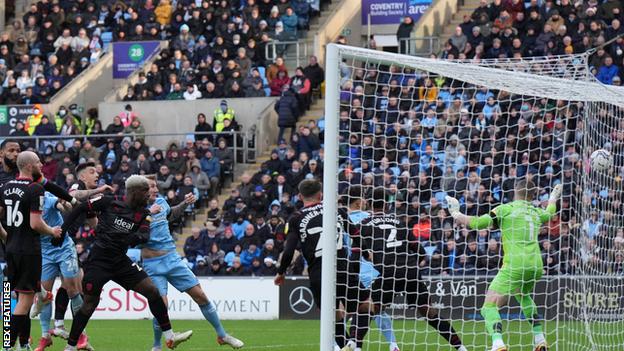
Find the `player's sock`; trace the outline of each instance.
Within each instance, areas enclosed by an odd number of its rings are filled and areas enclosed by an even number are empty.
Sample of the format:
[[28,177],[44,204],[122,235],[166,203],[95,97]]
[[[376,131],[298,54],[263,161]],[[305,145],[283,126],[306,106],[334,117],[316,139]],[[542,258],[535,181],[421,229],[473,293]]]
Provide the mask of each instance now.
[[524,315],[527,320],[532,324],[534,336],[538,336],[543,335],[543,327],[540,318],[538,314],[538,310],[536,305],[532,298],[528,295],[516,295],[515,297],[522,309]]
[[166,340],[170,340],[173,339],[174,335],[173,331],[170,326],[169,329],[163,331],[164,336]]
[[[167,307],[162,299],[159,295],[155,295],[154,297],[148,300],[148,304],[151,312],[153,316],[157,319],[158,323],[166,338],[170,339],[174,333],[171,330],[171,325],[167,311]],[[171,333],[171,337],[168,337],[167,330]]]
[[64,320],[59,320],[55,319],[54,322],[55,329],[56,328],[64,328]]
[[23,324],[28,320],[26,315],[17,315],[13,314],[11,317],[10,335],[10,339],[11,347],[13,347],[17,341],[18,340],[18,336],[22,333],[24,327]]
[[361,348],[363,345],[363,341],[368,331],[371,317],[369,313],[362,313],[358,312],[355,317],[355,323],[352,322],[350,333],[350,337],[356,340],[357,347]]
[[440,319],[439,316],[432,318],[428,318],[428,324],[434,328],[438,330],[439,334],[447,340],[450,344],[456,348],[461,347],[462,343],[460,338],[452,326],[448,321]]
[[216,332],[219,337],[225,337],[226,333],[221,323],[215,307],[213,303],[210,300],[206,305],[199,306],[202,313],[206,320],[212,325]]
[[341,318],[336,320],[335,327],[335,341],[339,348],[342,349],[346,344],[347,340],[345,318]]
[[[60,321],[64,320],[67,309],[69,302],[69,298],[66,288],[60,287],[57,292],[55,299],[55,320]],[[56,324],[55,322],[55,326],[57,326]]]
[[396,343],[396,338],[393,329],[392,319],[385,311],[380,314],[375,316],[375,321],[382,334],[388,343]]
[[153,347],[157,348],[162,346],[162,342],[161,341],[163,333],[158,322],[156,318],[152,319],[153,328],[153,332],[154,338]]
[[50,326],[50,321],[52,314],[52,304],[48,302],[43,308],[41,312],[39,317],[40,319],[41,331],[42,337],[47,338],[51,335],[49,334]]
[[24,320],[22,322],[22,330],[19,336],[19,341],[22,348],[26,347],[29,343],[31,328],[31,323],[29,314],[28,314],[24,316]]
[[75,296],[71,297],[71,303],[72,315],[75,315],[81,307],[83,303],[83,299],[81,294],[76,294]]
[[82,312],[80,309],[74,316],[74,320],[72,324],[71,329],[68,340],[68,345],[72,346],[76,346],[79,338],[86,326],[88,322],[90,317]]
[[497,341],[502,340],[502,321],[496,304],[491,302],[486,302],[481,309],[481,314],[485,320],[486,328],[491,337],[493,342]]

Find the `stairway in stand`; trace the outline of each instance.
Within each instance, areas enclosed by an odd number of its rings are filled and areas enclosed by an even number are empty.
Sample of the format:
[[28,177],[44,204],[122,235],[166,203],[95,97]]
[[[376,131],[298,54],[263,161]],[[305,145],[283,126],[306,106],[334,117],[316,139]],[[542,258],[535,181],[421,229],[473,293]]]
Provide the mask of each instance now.
[[[443,32],[439,34],[440,46],[441,50],[444,50],[444,45],[448,40],[454,33],[457,26],[463,22],[464,15],[470,16],[479,5],[480,0],[464,0],[462,5],[460,5],[457,12],[453,14],[451,22],[444,28]],[[467,35],[471,33],[463,33]]]
[[[262,163],[268,160],[271,152],[278,145],[272,145],[270,149],[265,152],[259,157],[257,157],[255,164],[243,164],[237,165],[235,175],[235,181],[230,183],[222,189],[221,193],[217,198],[219,203],[219,207],[222,207],[225,201],[230,195],[231,190],[239,186],[240,183],[239,178],[245,171],[253,175],[260,170]],[[179,254],[183,256],[183,249],[186,239],[191,235],[191,231],[193,227],[203,228],[207,219],[206,214],[206,208],[198,210],[194,219],[189,219],[179,235],[176,243]],[[306,124],[311,120],[317,120],[323,117],[324,113],[324,99],[317,99],[312,105],[310,109],[306,114],[299,118],[297,125],[298,127]]]

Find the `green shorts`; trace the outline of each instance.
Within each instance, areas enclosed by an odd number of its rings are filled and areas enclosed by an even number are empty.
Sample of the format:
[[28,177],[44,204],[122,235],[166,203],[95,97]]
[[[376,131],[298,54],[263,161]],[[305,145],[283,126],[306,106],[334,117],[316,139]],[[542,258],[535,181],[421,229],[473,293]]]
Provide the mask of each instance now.
[[508,296],[520,294],[529,294],[533,292],[536,281],[540,279],[543,273],[542,271],[543,267],[537,267],[513,268],[503,267],[498,273],[490,284],[488,290],[496,292],[502,295]]

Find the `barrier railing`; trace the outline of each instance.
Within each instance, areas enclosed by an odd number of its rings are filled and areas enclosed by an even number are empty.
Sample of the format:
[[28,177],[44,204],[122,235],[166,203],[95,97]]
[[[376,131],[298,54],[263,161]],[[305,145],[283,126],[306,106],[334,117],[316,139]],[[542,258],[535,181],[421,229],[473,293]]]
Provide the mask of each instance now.
[[[171,133],[152,133],[138,134],[134,133],[75,135],[38,135],[14,137],[3,137],[23,143],[34,143],[34,145],[28,145],[43,153],[48,146],[54,147],[58,142],[62,142],[69,146],[77,139],[81,141],[103,139],[112,140],[119,144],[123,138],[129,137],[133,141],[137,139],[145,140],[150,137],[171,137],[180,145],[191,138],[193,141],[202,140],[206,137],[211,137],[215,141],[214,146],[220,137],[228,138],[232,138],[232,143],[227,148],[233,151],[234,158],[233,167],[238,164],[242,164],[254,161],[257,156],[258,151],[255,124],[246,131],[205,132]],[[149,145],[149,143],[144,143],[147,145],[165,149],[165,145]],[[204,155],[196,155],[200,158]]]
[[406,54],[413,56],[430,56],[431,54],[435,54],[439,52],[441,47],[439,37],[435,36],[428,36],[424,37],[405,38],[399,40],[399,53]]
[[[303,63],[307,62],[308,52],[308,48],[309,42],[305,40],[279,41],[277,40],[272,40],[266,45],[265,50],[265,55],[268,61],[274,61],[278,57],[282,57],[286,60],[292,60],[296,61],[296,66],[299,67]],[[294,46],[295,57],[289,56],[289,52]]]

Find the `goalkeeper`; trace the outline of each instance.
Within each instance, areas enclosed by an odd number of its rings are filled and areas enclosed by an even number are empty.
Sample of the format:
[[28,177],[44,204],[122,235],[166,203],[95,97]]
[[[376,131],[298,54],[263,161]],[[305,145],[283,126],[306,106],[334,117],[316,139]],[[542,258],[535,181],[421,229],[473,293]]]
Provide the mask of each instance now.
[[530,322],[533,328],[535,351],[546,351],[547,347],[542,324],[538,314],[537,307],[530,295],[537,280],[542,277],[543,265],[537,238],[541,224],[547,222],[556,212],[556,204],[561,194],[562,185],[555,186],[550,196],[547,208],[543,209],[534,206],[530,203],[537,195],[537,189],[531,180],[520,180],[515,187],[515,197],[513,202],[498,206],[489,213],[478,217],[468,216],[460,213],[458,199],[446,196],[449,212],[456,222],[467,226],[471,229],[484,229],[490,227],[499,228],[502,233],[502,242],[504,253],[503,266],[489,286],[481,312],[486,324],[486,328],[492,339],[492,351],[508,351],[502,339],[502,324],[498,308],[508,301],[509,296],[514,296],[520,305],[525,316]]

